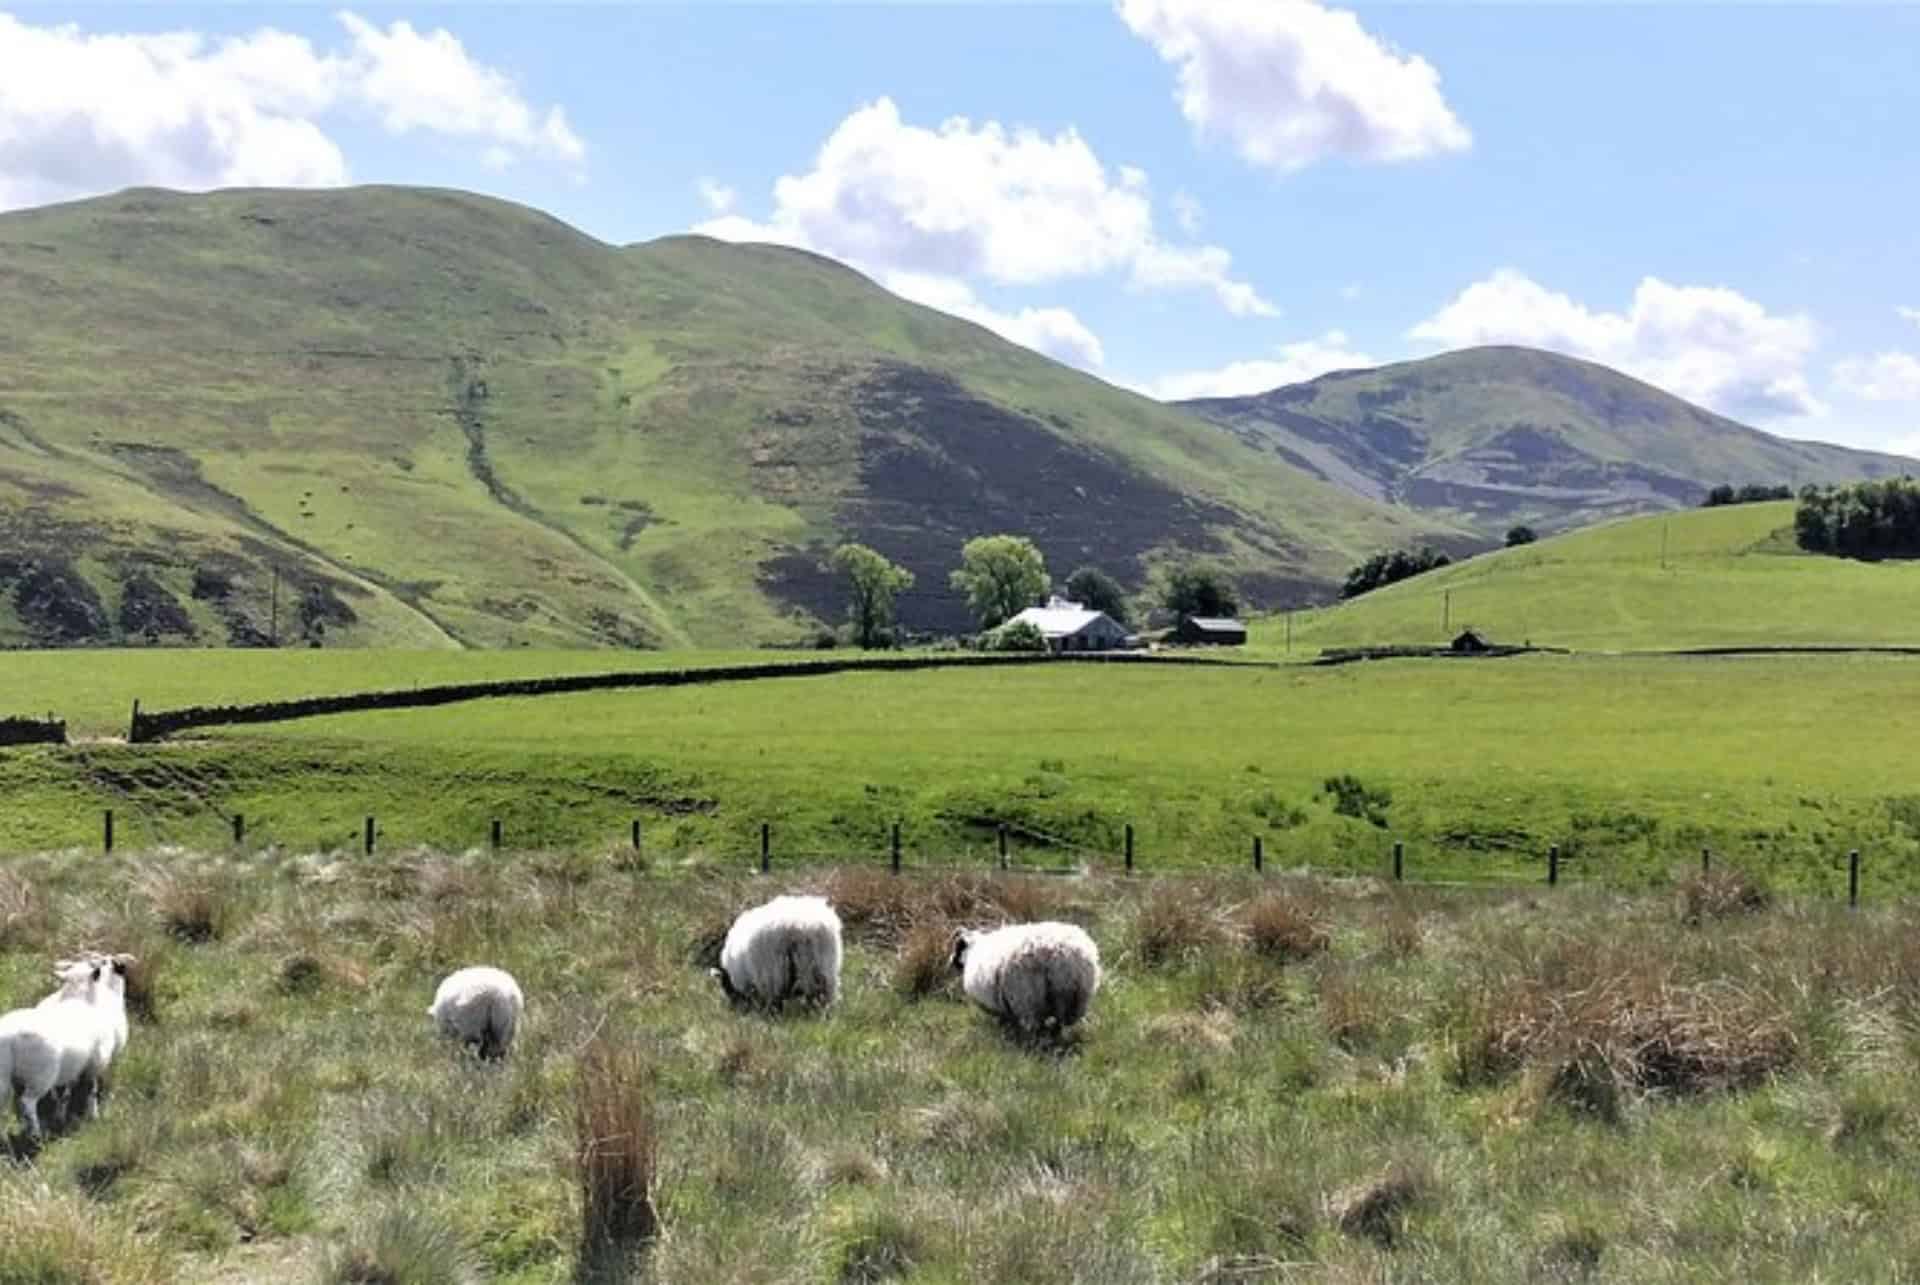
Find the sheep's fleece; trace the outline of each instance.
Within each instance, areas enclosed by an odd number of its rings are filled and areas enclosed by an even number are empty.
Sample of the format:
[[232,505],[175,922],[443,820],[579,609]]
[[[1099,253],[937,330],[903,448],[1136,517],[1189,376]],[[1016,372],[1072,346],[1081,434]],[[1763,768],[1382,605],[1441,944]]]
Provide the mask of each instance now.
[[1101,981],[1098,948],[1080,927],[1055,921],[1014,925],[987,932],[962,934],[956,946],[956,958],[963,970],[963,985],[968,997],[984,1009],[1025,1028],[1072,1026],[1084,1016]]
[[816,896],[781,896],[741,914],[730,927],[723,944],[717,979],[729,997],[745,1003],[778,1004],[789,998],[803,998],[820,1005],[831,1004],[837,996],[843,954],[841,922],[825,898]]
[[524,1010],[524,997],[515,979],[504,970],[486,965],[459,969],[443,981],[428,1012],[443,1034],[460,1039],[463,1044],[478,1044],[481,1057],[490,1059],[504,1056],[512,1042]]

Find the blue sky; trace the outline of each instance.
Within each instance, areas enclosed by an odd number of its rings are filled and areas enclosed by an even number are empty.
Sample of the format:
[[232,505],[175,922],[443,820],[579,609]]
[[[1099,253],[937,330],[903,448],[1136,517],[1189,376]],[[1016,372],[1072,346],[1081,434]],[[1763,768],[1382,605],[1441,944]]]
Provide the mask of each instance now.
[[1305,0],[1124,0],[1075,4],[288,6],[24,5],[0,20],[0,207],[151,183],[200,188],[236,183],[420,182],[486,191],[537,206],[613,243],[684,231],[785,240],[841,256],[907,296],[968,316],[1104,378],[1165,396],[1248,392],[1344,365],[1402,359],[1476,342],[1529,342],[1604,361],[1781,434],[1920,451],[1920,8],[1898,6],[1550,5],[1325,6]]

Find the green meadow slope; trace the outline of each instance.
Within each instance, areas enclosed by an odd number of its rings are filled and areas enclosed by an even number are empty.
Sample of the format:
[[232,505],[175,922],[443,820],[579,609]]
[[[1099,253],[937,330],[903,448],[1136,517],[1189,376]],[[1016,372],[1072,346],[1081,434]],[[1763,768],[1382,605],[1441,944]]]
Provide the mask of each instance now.
[[1255,396],[1187,402],[1183,406],[1231,428],[1248,441],[1368,498],[1405,504],[1441,520],[1461,522],[1496,540],[1516,521],[1555,531],[1634,513],[1695,506],[1714,485],[1834,483],[1920,470],[1913,459],[1781,438],[1725,418],[1604,366],[1541,350],[1495,345],[1371,369],[1341,371]]
[[147,190],[0,216],[0,295],[32,305],[0,310],[0,644],[301,641],[404,646],[744,645],[797,637],[841,609],[823,554],[846,537],[873,543],[920,577],[902,612],[909,627],[955,628],[965,616],[945,580],[964,538],[1000,529],[1031,533],[1060,573],[1092,560],[1137,586],[1161,557],[1202,553],[1229,565],[1256,599],[1276,604],[1323,588],[1374,548],[1418,538],[1465,541],[1459,528],[1349,494],[1201,420],[1083,376],[948,316],[905,303],[839,264],[793,251],[677,237],[626,248],[609,247],[533,210],[467,194],[396,187],[324,192],[234,191],[192,196]]
[[[1920,644],[1920,565],[1905,561],[1861,562],[1803,553],[1792,542],[1793,501],[1694,510],[1625,520],[1479,556],[1326,609],[1293,614],[1292,635],[1295,652],[1326,647],[1438,643],[1467,626],[1497,641],[1591,649],[1634,649],[1795,644]],[[1261,651],[1285,651],[1286,621],[1277,615],[1256,623],[1252,640]]]

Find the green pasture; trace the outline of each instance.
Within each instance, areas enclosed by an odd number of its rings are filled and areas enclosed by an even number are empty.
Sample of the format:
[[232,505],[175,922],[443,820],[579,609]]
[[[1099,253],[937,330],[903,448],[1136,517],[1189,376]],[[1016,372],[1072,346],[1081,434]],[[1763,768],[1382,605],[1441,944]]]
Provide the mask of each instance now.
[[[116,806],[122,842],[216,843],[236,810],[248,816],[249,842],[307,849],[357,846],[366,815],[378,817],[379,844],[483,845],[497,816],[509,847],[588,847],[624,841],[638,818],[651,856],[704,867],[756,861],[764,823],[777,861],[884,860],[896,822],[907,862],[990,864],[1004,823],[1020,861],[1042,865],[1117,864],[1130,824],[1142,868],[1247,865],[1257,836],[1269,866],[1379,871],[1397,838],[1416,877],[1539,878],[1548,844],[1561,846],[1569,880],[1662,883],[1707,845],[1785,885],[1832,894],[1844,887],[1844,851],[1865,850],[1871,896],[1909,889],[1920,852],[1920,798],[1907,767],[1920,751],[1920,725],[1898,714],[1920,696],[1920,661],[1897,657],[1532,657],[1493,661],[1391,661],[1330,668],[1055,667],[1015,671],[850,675],[492,701],[227,729],[156,748],[97,744],[0,756],[5,849],[98,845],[102,807]],[[1362,793],[1342,813],[1326,781],[1351,776]]]
[[[1771,502],[1630,519],[1487,554],[1364,595],[1334,607],[1292,614],[1292,653],[1299,657],[1330,647],[1441,643],[1468,626],[1496,641],[1591,650],[1649,650],[1706,646],[1920,643],[1920,565],[1898,561],[1867,563],[1801,553],[1792,541],[1793,502]],[[1256,622],[1250,640],[1255,654],[1285,656],[1288,621],[1277,615]]]

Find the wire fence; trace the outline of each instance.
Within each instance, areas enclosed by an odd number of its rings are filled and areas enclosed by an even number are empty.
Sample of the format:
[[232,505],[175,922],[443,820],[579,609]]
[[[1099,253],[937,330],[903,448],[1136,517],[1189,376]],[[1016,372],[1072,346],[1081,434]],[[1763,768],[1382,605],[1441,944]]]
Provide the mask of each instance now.
[[[1553,843],[1500,869],[1466,867],[1438,850],[1420,854],[1405,841],[1382,838],[1376,863],[1352,860],[1336,863],[1270,861],[1263,834],[1252,834],[1237,860],[1155,861],[1127,823],[1116,843],[1090,843],[1015,819],[948,818],[990,834],[981,844],[910,843],[902,823],[894,823],[871,845],[839,844],[829,847],[783,844],[777,824],[766,820],[746,845],[730,833],[698,847],[717,864],[768,873],[831,868],[874,868],[902,875],[1001,872],[1068,877],[1101,874],[1151,879],[1230,871],[1369,878],[1412,887],[1504,891],[1557,888],[1562,885],[1614,886],[1606,862],[1570,855]],[[166,847],[268,854],[312,851],[367,856],[443,847],[487,850],[502,855],[564,849],[621,851],[633,870],[661,869],[648,862],[650,833],[660,818],[634,815],[624,829],[584,840],[575,831],[559,840],[517,829],[508,816],[493,817],[466,842],[448,843],[443,832],[395,832],[375,813],[360,814],[317,833],[310,823],[297,836],[240,812],[221,812],[206,803],[160,806],[131,795],[99,813],[98,851],[103,855]],[[1855,848],[1834,857],[1834,872],[1845,869],[1844,897],[1851,907],[1861,903],[1864,876],[1862,852]],[[1707,847],[1699,851],[1699,872],[1704,876],[1729,867]],[[164,764],[152,764],[158,775],[149,784],[179,786]],[[1837,877],[1828,895],[1840,894]]]

